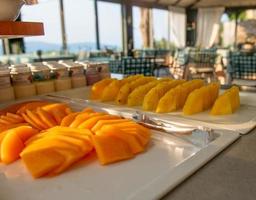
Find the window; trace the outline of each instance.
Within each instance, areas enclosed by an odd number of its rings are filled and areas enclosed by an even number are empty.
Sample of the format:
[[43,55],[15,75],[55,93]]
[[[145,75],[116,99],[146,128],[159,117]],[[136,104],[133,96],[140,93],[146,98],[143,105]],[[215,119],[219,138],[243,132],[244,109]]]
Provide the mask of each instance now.
[[44,23],[45,35],[43,36],[25,38],[25,44],[26,52],[34,52],[38,50],[47,51],[60,51],[62,46],[61,27],[60,15],[59,4],[59,0],[39,0],[39,4],[38,5],[28,6],[24,6],[22,10],[22,20],[25,21],[33,21],[42,22]]
[[152,9],[153,17],[153,30],[154,46],[155,48],[159,48],[164,49],[168,48],[168,37],[169,32],[168,29],[168,11],[166,10],[156,9]]
[[121,5],[116,3],[111,3],[98,1],[98,5],[99,25],[99,33],[101,50],[106,48],[116,50],[122,50],[122,22],[121,9]]
[[94,1],[95,0],[64,0],[64,7],[65,19],[67,39],[68,47],[69,51],[73,52],[77,52],[81,50],[91,50],[96,49],[96,41],[95,24]]
[[1,38],[0,41],[0,55],[3,55],[3,46]]
[[140,7],[138,7],[134,6],[133,9],[133,31],[134,43],[134,47],[135,49],[139,49],[143,48],[143,42],[141,33],[140,28],[141,15],[140,11]]

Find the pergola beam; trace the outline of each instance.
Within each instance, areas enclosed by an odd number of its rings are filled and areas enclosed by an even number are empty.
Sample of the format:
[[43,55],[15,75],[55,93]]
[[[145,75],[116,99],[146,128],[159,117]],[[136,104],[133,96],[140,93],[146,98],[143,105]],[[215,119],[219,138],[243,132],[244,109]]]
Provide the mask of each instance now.
[[171,5],[171,6],[175,6],[179,4],[182,0],[178,0],[176,1],[172,4]]
[[196,0],[192,3],[190,4],[185,8],[189,8],[188,9],[193,7],[202,0]]
[[95,16],[95,21],[96,37],[96,46],[97,50],[100,50],[100,41],[99,30],[100,32],[99,28],[99,24],[98,11],[98,0],[94,0],[94,4]]
[[[149,8],[156,8],[161,9],[168,10],[168,6],[166,5],[156,4],[156,2],[149,2],[134,0],[129,0],[129,3],[131,6],[135,6]],[[100,1],[114,3],[124,4],[128,1],[124,0],[97,0]]]

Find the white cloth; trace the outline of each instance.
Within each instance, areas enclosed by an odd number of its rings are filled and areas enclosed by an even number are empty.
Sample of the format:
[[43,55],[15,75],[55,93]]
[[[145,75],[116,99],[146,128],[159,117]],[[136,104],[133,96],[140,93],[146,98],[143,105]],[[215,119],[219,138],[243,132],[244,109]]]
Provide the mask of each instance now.
[[224,23],[223,24],[223,46],[226,47],[232,46],[235,42],[235,28],[236,26],[235,21],[229,21]]
[[185,47],[186,43],[186,11],[184,8],[174,7],[170,6],[172,7],[169,7],[170,31],[170,42],[176,46],[177,47]]
[[221,16],[224,12],[224,7],[218,7],[216,8],[199,8],[198,10],[197,23],[197,39],[196,46],[198,46],[202,48],[208,48],[212,46],[217,38],[219,33]]

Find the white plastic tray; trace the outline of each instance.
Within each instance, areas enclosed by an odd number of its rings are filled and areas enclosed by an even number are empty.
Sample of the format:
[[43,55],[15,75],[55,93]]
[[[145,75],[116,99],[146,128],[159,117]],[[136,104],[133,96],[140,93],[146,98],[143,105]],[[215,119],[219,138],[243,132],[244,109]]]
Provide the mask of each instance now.
[[0,200],[39,200],[52,199],[71,200],[69,199],[82,200],[86,199],[91,200],[105,199],[110,200],[130,199],[135,200],[148,199],[158,199],[164,195],[207,162],[235,140],[239,138],[238,134],[228,131],[217,131],[219,137],[204,148],[199,148],[180,139],[173,136],[153,131],[153,140],[149,147],[147,152],[140,155],[133,159],[106,166],[101,166],[98,162],[94,155],[87,159],[79,163],[69,170],[59,176],[51,178],[33,179],[19,160],[11,165],[7,166],[0,164]]

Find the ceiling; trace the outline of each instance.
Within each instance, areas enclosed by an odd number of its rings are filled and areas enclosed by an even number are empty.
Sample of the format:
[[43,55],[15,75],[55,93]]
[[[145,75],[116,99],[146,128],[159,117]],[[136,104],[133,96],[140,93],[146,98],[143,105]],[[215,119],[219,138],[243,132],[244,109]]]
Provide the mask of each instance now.
[[144,4],[142,3],[149,4],[153,5],[152,4],[160,6],[168,6],[172,5],[172,6],[197,8],[200,7],[220,7],[218,6],[227,7],[255,7],[256,5],[256,0],[127,0],[137,4]]

